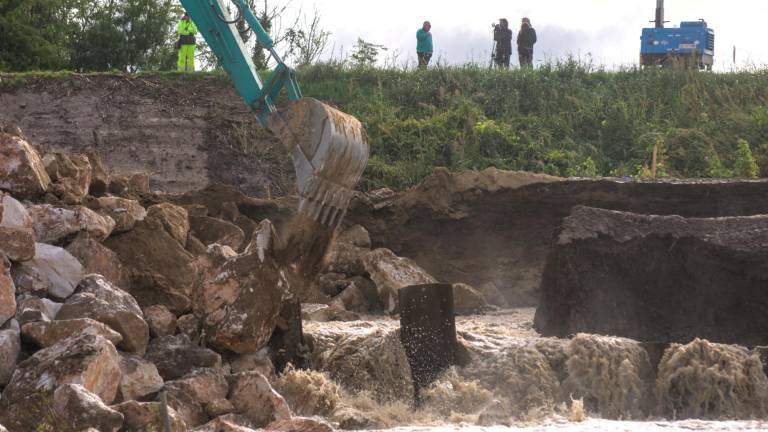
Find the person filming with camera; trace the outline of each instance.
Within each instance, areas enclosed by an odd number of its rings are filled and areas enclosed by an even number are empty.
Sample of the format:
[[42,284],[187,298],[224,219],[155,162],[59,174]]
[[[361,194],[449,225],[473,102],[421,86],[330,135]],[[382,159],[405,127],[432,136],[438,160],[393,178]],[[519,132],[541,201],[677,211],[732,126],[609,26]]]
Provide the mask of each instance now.
[[537,37],[535,29],[531,25],[529,18],[522,18],[521,27],[517,40],[520,67],[532,67],[534,45],[537,41]]
[[494,24],[494,38],[495,46],[494,61],[497,67],[504,68],[509,68],[512,49],[511,40],[512,42],[512,32],[509,28],[509,24],[507,19],[501,18],[498,24]]

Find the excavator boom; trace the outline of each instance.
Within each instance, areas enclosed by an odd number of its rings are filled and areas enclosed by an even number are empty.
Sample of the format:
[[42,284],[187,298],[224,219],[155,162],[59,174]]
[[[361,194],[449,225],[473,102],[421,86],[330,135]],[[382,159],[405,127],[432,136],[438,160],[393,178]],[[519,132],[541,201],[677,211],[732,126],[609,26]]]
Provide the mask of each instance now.
[[[367,163],[369,152],[366,134],[361,123],[354,117],[339,111],[315,99],[303,98],[293,69],[287,66],[275,50],[274,43],[244,0],[231,0],[237,14],[233,18],[223,0],[180,0],[183,6],[232,80],[237,91],[256,115],[260,123],[274,132],[291,154],[296,172],[300,200],[299,213],[332,228],[338,226],[349,204],[355,186],[361,177]],[[262,80],[255,68],[237,25],[244,21],[262,45],[277,64],[266,80]],[[284,88],[290,101],[285,108],[278,110],[275,103]]]

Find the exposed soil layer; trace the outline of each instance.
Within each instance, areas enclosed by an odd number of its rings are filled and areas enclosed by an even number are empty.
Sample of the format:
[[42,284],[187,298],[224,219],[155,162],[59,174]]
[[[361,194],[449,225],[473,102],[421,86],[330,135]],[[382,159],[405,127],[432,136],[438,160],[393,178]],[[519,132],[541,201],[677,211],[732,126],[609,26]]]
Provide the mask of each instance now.
[[671,216],[650,216],[582,207],[577,207],[564,222],[550,253],[544,274],[541,303],[536,314],[536,329],[546,336],[565,336],[580,332],[616,335],[646,341],[686,343],[698,337],[712,341],[750,346],[768,344],[768,324],[765,319],[768,299],[764,288],[768,282],[768,216],[737,217],[706,219]]
[[497,285],[512,306],[532,306],[538,303],[540,282],[550,243],[558,228],[574,206],[580,205],[645,214],[676,215],[687,217],[717,217],[768,214],[768,181],[719,181],[715,180],[665,181],[650,181],[607,179],[566,179],[534,174],[490,169],[480,172],[451,173],[439,168],[435,174],[413,189],[382,200],[370,194],[357,201],[348,214],[348,222],[361,224],[368,229],[375,247],[386,246],[399,255],[411,258],[442,282],[463,282],[479,287],[491,283]]
[[[576,204],[638,213],[692,217],[738,216],[768,213],[768,181],[629,181],[613,179],[565,179],[529,173],[507,172],[491,169],[481,172],[450,173],[439,168],[435,174],[413,189],[400,193],[361,196],[349,211],[347,223],[359,223],[369,230],[375,247],[388,247],[400,256],[411,258],[442,282],[471,284],[484,293],[490,283],[504,294],[510,306],[532,306],[538,303],[541,278],[552,234]],[[293,169],[288,155],[274,137],[259,125],[234,90],[226,76],[207,76],[189,81],[177,76],[144,76],[132,78],[121,75],[74,75],[67,77],[0,77],[0,119],[19,124],[31,142],[45,150],[97,151],[113,173],[149,172],[153,190],[180,194],[220,183],[232,185],[249,196],[261,198],[289,196],[295,189]],[[273,202],[258,202],[243,196],[221,197],[224,189],[211,187],[208,196],[194,196],[212,202],[236,202],[241,213],[257,221],[268,216],[279,228],[292,218],[295,200],[285,197]]]
[[293,192],[293,172],[288,155],[272,135],[261,127],[237,94],[226,76],[209,76],[188,81],[182,77],[153,76],[129,77],[122,75],[73,75],[68,77],[39,77],[21,78],[0,76],[0,121],[8,121],[19,125],[29,140],[46,152],[54,150],[72,152],[96,151],[103,157],[106,164],[116,175],[146,170],[150,175],[153,189],[179,193],[202,188],[214,181],[236,185],[251,196],[284,195]]

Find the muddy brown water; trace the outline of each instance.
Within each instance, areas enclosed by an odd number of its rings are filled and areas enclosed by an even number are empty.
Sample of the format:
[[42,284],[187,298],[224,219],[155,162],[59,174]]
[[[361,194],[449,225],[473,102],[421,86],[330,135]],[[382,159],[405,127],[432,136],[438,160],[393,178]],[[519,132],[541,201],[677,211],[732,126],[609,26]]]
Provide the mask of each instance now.
[[[616,430],[622,431],[674,430],[768,430],[768,423],[756,420],[766,418],[764,407],[768,399],[765,375],[749,377],[755,357],[751,355],[728,356],[728,349],[743,349],[715,345],[697,346],[686,354],[708,351],[689,363],[670,354],[681,356],[684,351],[670,351],[665,360],[674,373],[662,377],[657,375],[644,348],[637,342],[627,339],[580,334],[572,339],[543,338],[532,327],[534,308],[506,310],[482,316],[457,317],[458,340],[470,351],[472,362],[469,366],[452,368],[426,391],[423,407],[415,409],[407,391],[409,369],[403,362],[404,352],[398,352],[397,342],[398,320],[375,315],[353,322],[304,322],[304,329],[313,346],[313,366],[342,389],[341,406],[353,407],[375,421],[379,428],[403,431],[465,430],[578,431]],[[693,400],[702,407],[698,418],[684,420],[668,414],[670,405],[684,413],[685,401],[669,401],[669,394]],[[586,409],[584,419],[575,414],[573,400],[583,401]],[[720,356],[716,362],[706,365],[711,355]],[[699,395],[686,395],[684,391],[698,391]],[[690,374],[690,370],[699,368],[699,374]],[[710,380],[715,374],[720,382]]]

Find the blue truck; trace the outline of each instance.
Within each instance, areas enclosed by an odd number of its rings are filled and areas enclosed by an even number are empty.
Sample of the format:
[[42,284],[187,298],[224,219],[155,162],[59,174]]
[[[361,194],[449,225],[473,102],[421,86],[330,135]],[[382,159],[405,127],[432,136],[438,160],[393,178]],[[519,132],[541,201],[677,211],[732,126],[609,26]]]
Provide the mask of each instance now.
[[641,66],[666,66],[679,65],[695,67],[711,70],[714,58],[715,38],[714,30],[709,28],[705,20],[681,22],[680,26],[675,28],[664,28],[664,0],[657,0],[655,27],[642,29],[640,60]]

